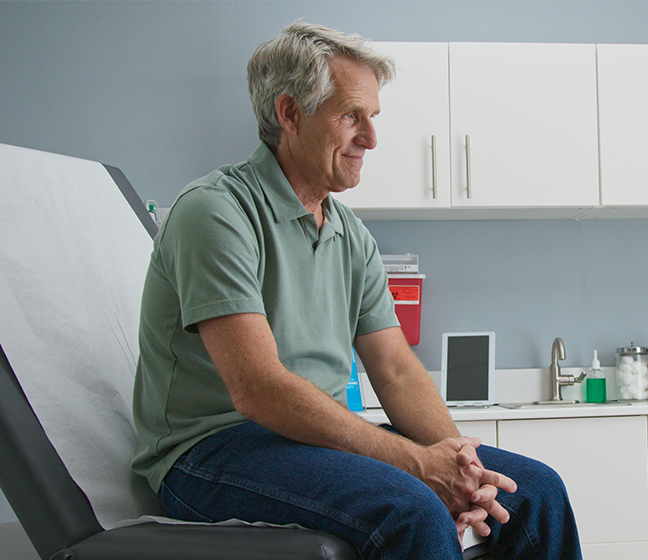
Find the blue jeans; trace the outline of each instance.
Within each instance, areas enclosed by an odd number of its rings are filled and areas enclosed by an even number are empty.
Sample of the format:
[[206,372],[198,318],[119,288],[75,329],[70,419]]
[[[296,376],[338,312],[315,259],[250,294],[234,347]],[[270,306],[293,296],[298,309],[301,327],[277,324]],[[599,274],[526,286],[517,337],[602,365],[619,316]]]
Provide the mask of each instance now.
[[[446,507],[431,489],[414,477],[386,463],[357,455],[301,444],[273,433],[251,421],[218,433],[200,442],[178,460],[167,475],[158,493],[169,515],[183,520],[216,522],[234,518],[250,522],[261,521],[278,524],[296,523],[304,527],[322,530],[339,536],[355,546],[364,560],[450,560],[463,558],[454,523]],[[500,491],[499,502],[510,511],[511,519],[506,525],[490,520],[492,550],[496,557],[508,559],[575,560],[581,557],[576,525],[563,483],[556,473],[539,462],[482,445],[477,451],[485,467],[508,475],[518,483],[518,491],[512,495]]]

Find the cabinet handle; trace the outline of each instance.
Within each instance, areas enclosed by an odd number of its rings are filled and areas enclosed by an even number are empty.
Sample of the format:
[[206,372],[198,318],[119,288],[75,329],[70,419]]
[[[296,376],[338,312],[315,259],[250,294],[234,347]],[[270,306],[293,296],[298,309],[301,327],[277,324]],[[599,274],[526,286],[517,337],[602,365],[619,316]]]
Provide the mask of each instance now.
[[432,193],[433,199],[437,199],[437,173],[436,150],[436,135],[432,135],[431,139],[432,177]]
[[472,196],[471,179],[471,162],[470,139],[470,135],[465,135],[466,160],[466,175],[467,197],[470,200]]

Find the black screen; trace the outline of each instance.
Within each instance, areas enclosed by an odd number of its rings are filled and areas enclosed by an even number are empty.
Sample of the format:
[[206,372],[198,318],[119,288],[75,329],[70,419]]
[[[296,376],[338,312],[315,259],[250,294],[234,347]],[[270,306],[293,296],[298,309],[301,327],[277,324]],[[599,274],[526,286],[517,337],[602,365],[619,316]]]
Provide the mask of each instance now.
[[489,337],[484,335],[476,336],[448,336],[446,389],[448,401],[487,401],[489,396],[488,386],[489,364]]

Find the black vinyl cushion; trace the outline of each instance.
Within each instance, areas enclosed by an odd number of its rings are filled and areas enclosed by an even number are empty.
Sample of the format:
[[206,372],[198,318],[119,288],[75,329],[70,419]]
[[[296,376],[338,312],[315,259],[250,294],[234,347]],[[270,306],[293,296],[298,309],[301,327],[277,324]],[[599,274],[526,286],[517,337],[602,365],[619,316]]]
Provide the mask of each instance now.
[[281,528],[205,526],[199,525],[164,525],[153,523],[146,523],[101,532],[76,545],[55,554],[51,560],[131,560],[135,559],[178,560],[286,560],[294,559],[305,560],[355,560],[359,558],[354,547],[345,541],[323,532],[297,529]]

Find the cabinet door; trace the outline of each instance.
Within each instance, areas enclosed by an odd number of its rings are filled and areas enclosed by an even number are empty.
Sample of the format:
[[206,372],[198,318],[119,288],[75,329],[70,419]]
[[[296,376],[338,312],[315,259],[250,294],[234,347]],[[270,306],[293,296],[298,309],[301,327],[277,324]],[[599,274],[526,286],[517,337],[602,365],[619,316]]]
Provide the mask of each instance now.
[[462,435],[469,437],[479,437],[484,445],[487,445],[493,447],[497,447],[497,422],[488,420],[490,421],[456,421],[455,424]]
[[551,466],[562,476],[568,491],[577,521],[582,543],[616,543],[648,541],[646,530],[648,526],[648,476],[647,421],[645,416],[627,417],[583,418],[503,421],[498,422],[499,447],[537,459]]
[[[595,206],[599,204],[595,45],[465,43],[450,43],[451,150],[452,154],[452,206],[521,207]],[[470,152],[467,156],[466,137],[469,137]]]
[[598,69],[601,184],[601,199],[603,205],[648,205],[648,190],[645,185],[648,169],[648,45],[597,45]]
[[[336,197],[353,208],[415,208],[448,207],[450,203],[449,110],[448,93],[448,45],[444,43],[404,43],[375,43],[376,49],[392,55],[396,63],[396,80],[382,88],[380,95],[381,112],[374,120],[378,141],[377,148],[366,152],[359,185]],[[434,136],[436,147],[435,154],[431,143]]]

